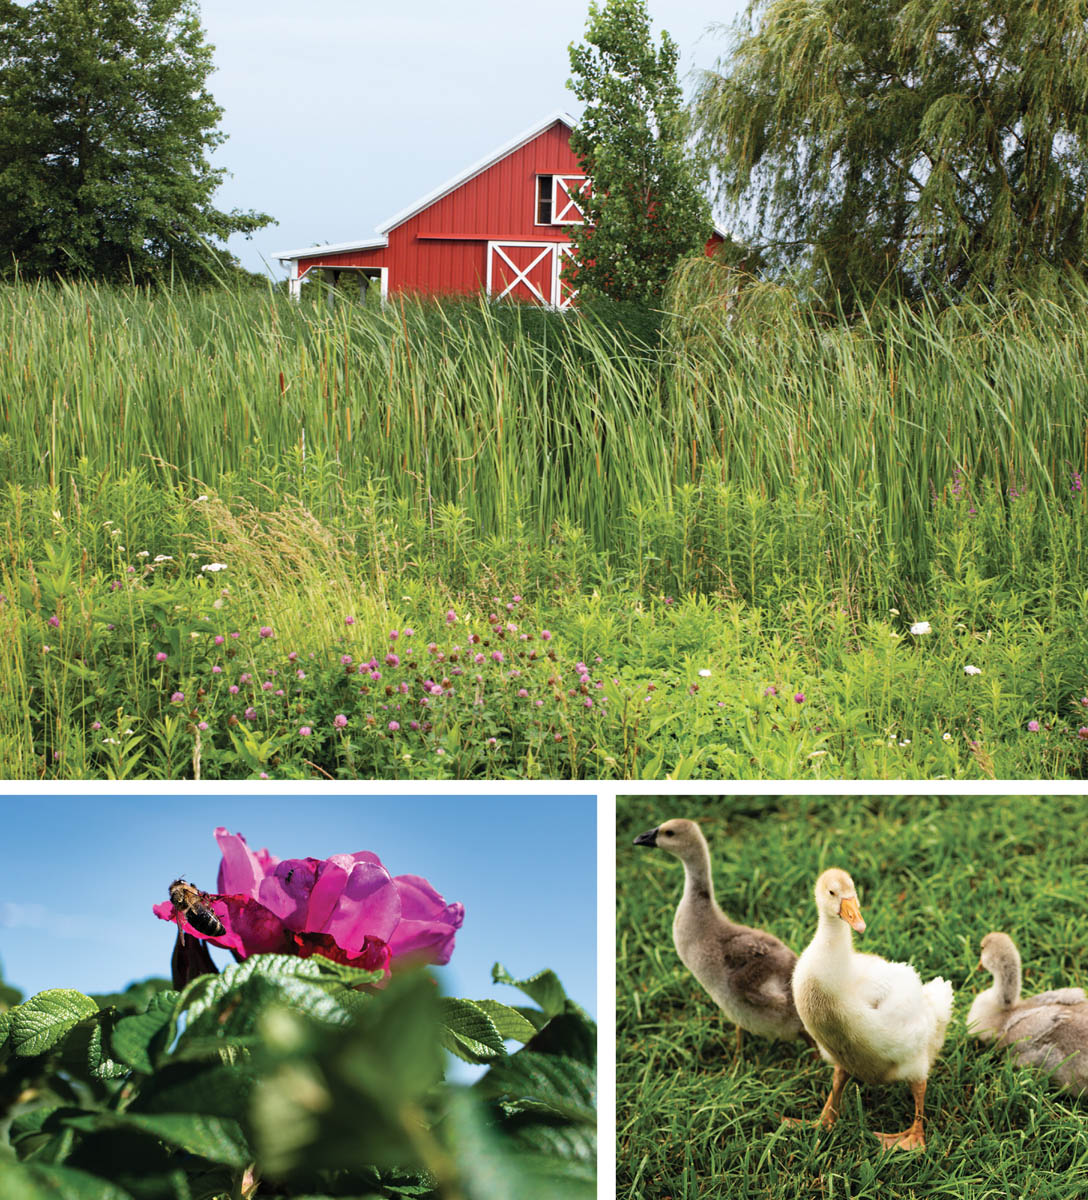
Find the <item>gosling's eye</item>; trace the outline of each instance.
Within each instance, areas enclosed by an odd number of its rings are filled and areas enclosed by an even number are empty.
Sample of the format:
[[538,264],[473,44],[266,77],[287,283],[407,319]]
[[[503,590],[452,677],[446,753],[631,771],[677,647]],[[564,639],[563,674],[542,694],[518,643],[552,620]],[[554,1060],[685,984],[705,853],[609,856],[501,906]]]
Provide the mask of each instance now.
[[664,831],[666,837],[673,837],[674,835],[674,831],[669,830],[671,831]]
[[830,887],[828,895],[834,896],[838,893],[836,893],[835,889],[831,888]]

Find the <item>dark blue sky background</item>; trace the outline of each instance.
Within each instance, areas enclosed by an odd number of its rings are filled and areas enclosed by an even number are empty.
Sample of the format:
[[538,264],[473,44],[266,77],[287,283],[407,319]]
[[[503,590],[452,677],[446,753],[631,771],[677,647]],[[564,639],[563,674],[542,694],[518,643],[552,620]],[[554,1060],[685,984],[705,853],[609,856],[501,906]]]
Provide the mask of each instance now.
[[[278,859],[370,850],[378,854],[391,874],[422,874],[449,900],[461,900],[467,913],[449,966],[435,969],[446,994],[520,1002],[520,992],[490,983],[491,963],[501,961],[518,979],[550,966],[559,974],[572,998],[593,1014],[596,1009],[596,803],[592,797],[353,796],[127,795],[47,796],[0,795],[0,827],[6,855],[0,885],[0,953],[5,979],[28,995],[49,987],[69,986],[87,992],[119,990],[132,981],[154,975],[168,976],[175,927],[154,917],[150,906],[166,898],[169,881],[180,875],[213,892],[220,855],[212,832],[218,824],[243,834],[251,848],[267,847]],[[232,961],[226,951],[212,950],[221,966]]]

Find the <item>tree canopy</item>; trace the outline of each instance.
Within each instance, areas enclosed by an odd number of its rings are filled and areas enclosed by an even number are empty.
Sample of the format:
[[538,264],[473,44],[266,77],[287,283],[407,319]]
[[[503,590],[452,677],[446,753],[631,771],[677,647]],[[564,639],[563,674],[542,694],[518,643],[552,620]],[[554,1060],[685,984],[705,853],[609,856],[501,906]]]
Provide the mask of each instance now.
[[584,298],[607,297],[617,300],[660,299],[670,272],[682,256],[702,249],[712,230],[709,203],[702,190],[700,174],[687,146],[687,120],[676,75],[678,48],[665,31],[658,49],[653,44],[644,0],[607,0],[603,7],[591,2],[584,43],[570,45],[571,89],[587,106],[570,142],[592,184],[582,206],[586,224],[569,226],[575,261],[569,277]]
[[907,294],[934,287],[961,291],[974,286],[998,289],[1048,267],[1083,266],[1088,248],[1085,198],[1088,179],[1088,0],[755,0],[735,32],[731,54],[701,79],[694,110],[702,149],[711,157],[720,188],[770,261],[781,267],[810,266],[831,294],[859,296],[892,284]]
[[272,220],[265,213],[217,210],[211,199],[226,172],[209,163],[207,153],[225,139],[217,129],[221,111],[205,86],[212,67],[212,48],[205,42],[195,0],[38,0],[26,6],[0,0],[0,274],[49,276],[81,274],[107,280],[152,280],[171,270],[189,278],[202,276],[215,266],[207,241],[256,230]]

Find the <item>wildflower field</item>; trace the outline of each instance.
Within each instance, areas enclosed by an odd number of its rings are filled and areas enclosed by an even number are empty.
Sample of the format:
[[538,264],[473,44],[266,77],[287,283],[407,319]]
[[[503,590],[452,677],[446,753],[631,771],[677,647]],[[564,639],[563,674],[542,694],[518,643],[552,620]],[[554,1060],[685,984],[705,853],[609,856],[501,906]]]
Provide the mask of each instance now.
[[881,314],[868,325],[818,321],[781,302],[731,309],[694,303],[648,332],[592,312],[567,316],[474,304],[296,307],[274,292],[152,292],[12,285],[0,289],[0,772],[13,777],[549,778],[1082,777],[1088,764],[1088,294]]

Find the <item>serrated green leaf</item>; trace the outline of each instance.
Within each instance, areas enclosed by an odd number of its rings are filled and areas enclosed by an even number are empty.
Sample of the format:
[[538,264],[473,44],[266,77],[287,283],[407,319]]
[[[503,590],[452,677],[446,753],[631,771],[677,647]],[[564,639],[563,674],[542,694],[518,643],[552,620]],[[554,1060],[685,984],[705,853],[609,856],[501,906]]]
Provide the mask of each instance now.
[[507,1112],[548,1112],[572,1121],[596,1127],[596,1112],[594,1101],[597,1075],[592,1068],[579,1061],[554,1055],[534,1053],[530,1050],[522,1050],[498,1063],[474,1085],[474,1090],[483,1096],[501,1102]]
[[240,1126],[236,1120],[202,1113],[174,1113],[147,1115],[143,1114],[100,1112],[61,1118],[63,1124],[89,1134],[117,1131],[134,1131],[150,1135],[168,1144],[214,1162],[235,1167],[244,1167],[254,1159]]
[[141,1073],[149,1074],[154,1070],[153,1056],[158,1054],[171,1039],[171,1034],[174,1028],[174,1012],[179,994],[174,991],[161,991],[151,997],[146,1012],[123,1017],[114,1026],[110,1040],[112,1053],[122,1061]]
[[494,963],[492,970],[493,982],[506,984],[517,988],[527,995],[538,1004],[549,1018],[565,1010],[567,1003],[567,997],[564,989],[554,971],[546,969],[524,980],[515,980],[501,963]]
[[13,1051],[17,1056],[28,1057],[39,1055],[54,1047],[81,1021],[98,1014],[98,1007],[90,997],[71,989],[51,989],[40,993],[11,1011],[11,1028],[10,1035]]
[[11,1053],[11,1041],[10,1036],[12,1020],[12,1014],[11,1010],[0,1012],[0,1065],[8,1058]]
[[99,1012],[95,1017],[85,1019],[72,1028],[60,1047],[60,1065],[77,1078],[104,1080],[121,1078],[129,1072],[128,1066],[112,1059],[108,1051],[108,1031],[113,1025],[113,1014]]
[[439,1018],[442,1025],[443,1043],[454,1053],[471,1061],[488,1061],[506,1054],[502,1036],[492,1020],[480,1006],[471,1001],[444,997],[439,999]]
[[[215,1008],[232,992],[253,979],[261,979],[286,989],[290,980],[299,980],[328,990],[343,986],[355,987],[360,984],[377,983],[384,978],[383,973],[359,970],[316,955],[307,959],[281,955],[255,955],[239,963],[228,966],[220,975],[199,977],[188,985],[177,1001],[175,1015],[187,1014],[186,1029],[191,1028]],[[334,1018],[335,1014],[329,1009],[329,1017]]]
[[4,1200],[133,1200],[130,1194],[106,1180],[85,1172],[61,1166],[35,1163],[4,1163],[0,1164],[0,1183]]
[[596,1026],[584,1013],[572,1004],[568,1004],[568,1010],[552,1018],[530,1039],[526,1048],[537,1053],[557,1055],[576,1059],[590,1067],[595,1066],[597,1038]]
[[587,1172],[584,1163],[553,1159],[549,1160],[517,1150],[488,1123],[479,1108],[465,1092],[451,1095],[446,1125],[446,1136],[457,1149],[457,1161],[463,1192],[477,1200],[595,1200],[596,1186],[592,1170]]
[[132,1113],[168,1113],[192,1111],[234,1118],[247,1107],[250,1093],[256,1081],[256,1073],[248,1061],[233,1065],[187,1062],[177,1063],[170,1060],[142,1084],[140,1092],[128,1110]]
[[474,1001],[492,1020],[503,1039],[526,1042],[534,1036],[537,1028],[517,1009],[490,999]]

